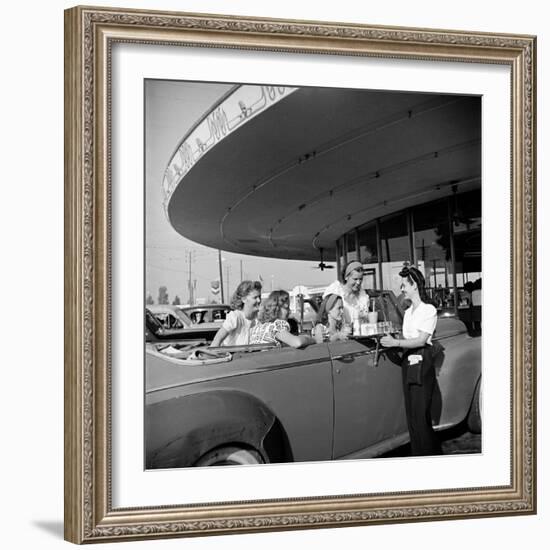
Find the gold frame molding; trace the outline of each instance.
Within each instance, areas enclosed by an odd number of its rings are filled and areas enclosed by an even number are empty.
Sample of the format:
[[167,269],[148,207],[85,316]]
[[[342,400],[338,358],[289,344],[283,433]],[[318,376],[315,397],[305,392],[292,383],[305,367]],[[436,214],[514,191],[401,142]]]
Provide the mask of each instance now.
[[[536,513],[536,370],[536,197],[535,98],[536,37],[530,36],[389,27],[106,8],[76,7],[65,11],[65,488],[65,538],[74,543],[114,541],[404,522]],[[244,49],[499,64],[511,67],[512,164],[511,169],[512,216],[512,337],[511,482],[510,486],[394,494],[309,498],[187,506],[114,509],[111,504],[110,455],[110,171],[110,47],[117,42]]]

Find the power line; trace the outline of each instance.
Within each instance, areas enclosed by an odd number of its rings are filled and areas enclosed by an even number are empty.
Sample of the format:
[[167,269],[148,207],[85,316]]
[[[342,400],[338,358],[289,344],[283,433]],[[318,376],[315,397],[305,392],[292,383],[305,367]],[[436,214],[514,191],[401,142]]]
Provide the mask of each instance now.
[[162,246],[146,245],[145,248],[151,250],[177,250],[186,255],[189,250],[193,250],[197,257],[204,257],[213,255],[218,253],[215,251],[200,251],[200,252],[195,249],[189,249],[188,247],[174,246]]
[[[214,267],[210,275],[204,275],[204,271],[194,271],[193,276],[201,280],[210,282],[215,276],[214,272],[216,271]],[[178,269],[166,267],[162,267],[157,265],[151,264],[146,264],[146,267],[156,269],[162,271],[171,271],[179,273],[187,273],[188,271],[186,268],[182,269]]]
[[157,269],[163,271],[170,271],[182,273],[184,273],[187,271],[184,269],[178,269],[167,267],[163,267],[151,264],[146,264],[146,267],[149,268]]

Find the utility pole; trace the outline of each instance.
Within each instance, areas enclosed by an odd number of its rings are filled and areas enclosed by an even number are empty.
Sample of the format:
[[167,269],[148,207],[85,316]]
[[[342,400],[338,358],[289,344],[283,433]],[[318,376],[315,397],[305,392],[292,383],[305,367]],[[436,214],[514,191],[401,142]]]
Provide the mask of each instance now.
[[243,261],[241,258],[240,263],[240,280],[242,283],[243,279]]
[[227,290],[227,294],[228,298],[230,296],[229,283],[229,275],[230,267],[227,263],[226,265],[226,278]]
[[221,296],[221,303],[225,303],[224,292],[223,275],[222,264],[221,251],[222,250],[218,249],[218,258],[219,276],[220,280]]
[[194,303],[194,296],[192,280],[192,267],[193,255],[193,251],[188,251],[188,286],[189,302],[192,306]]

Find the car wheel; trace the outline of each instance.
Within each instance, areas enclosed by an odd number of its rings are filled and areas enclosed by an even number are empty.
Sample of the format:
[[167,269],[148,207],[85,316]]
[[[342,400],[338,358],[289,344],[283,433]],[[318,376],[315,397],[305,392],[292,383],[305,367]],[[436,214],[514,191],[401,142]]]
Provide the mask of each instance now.
[[194,465],[198,467],[211,466],[243,465],[260,464],[264,463],[264,461],[259,453],[254,450],[241,448],[233,446],[231,446],[215,449],[205,454]]
[[468,412],[467,422],[468,428],[470,432],[476,434],[480,434],[482,429],[481,408],[481,378],[477,383],[472,402],[469,413]]

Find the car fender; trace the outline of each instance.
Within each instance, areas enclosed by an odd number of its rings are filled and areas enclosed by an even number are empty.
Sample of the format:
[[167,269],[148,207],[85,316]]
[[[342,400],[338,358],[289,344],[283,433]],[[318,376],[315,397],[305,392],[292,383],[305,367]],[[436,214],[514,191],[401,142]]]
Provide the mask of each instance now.
[[[265,461],[284,461],[284,450],[288,445],[283,429],[272,411],[263,403],[254,396],[242,392],[230,390],[212,390],[178,397],[146,406],[145,425],[147,444],[146,468],[176,468],[194,465],[199,458],[207,452],[218,447],[228,445],[236,445],[253,448],[259,451]],[[279,450],[277,454],[282,456],[273,456],[275,450]]]
[[442,355],[436,358],[437,383],[432,404],[432,416],[436,424],[447,425],[455,425],[465,419],[470,408],[476,387],[481,377],[481,356],[480,341],[461,333],[461,335],[439,340],[443,347]]

